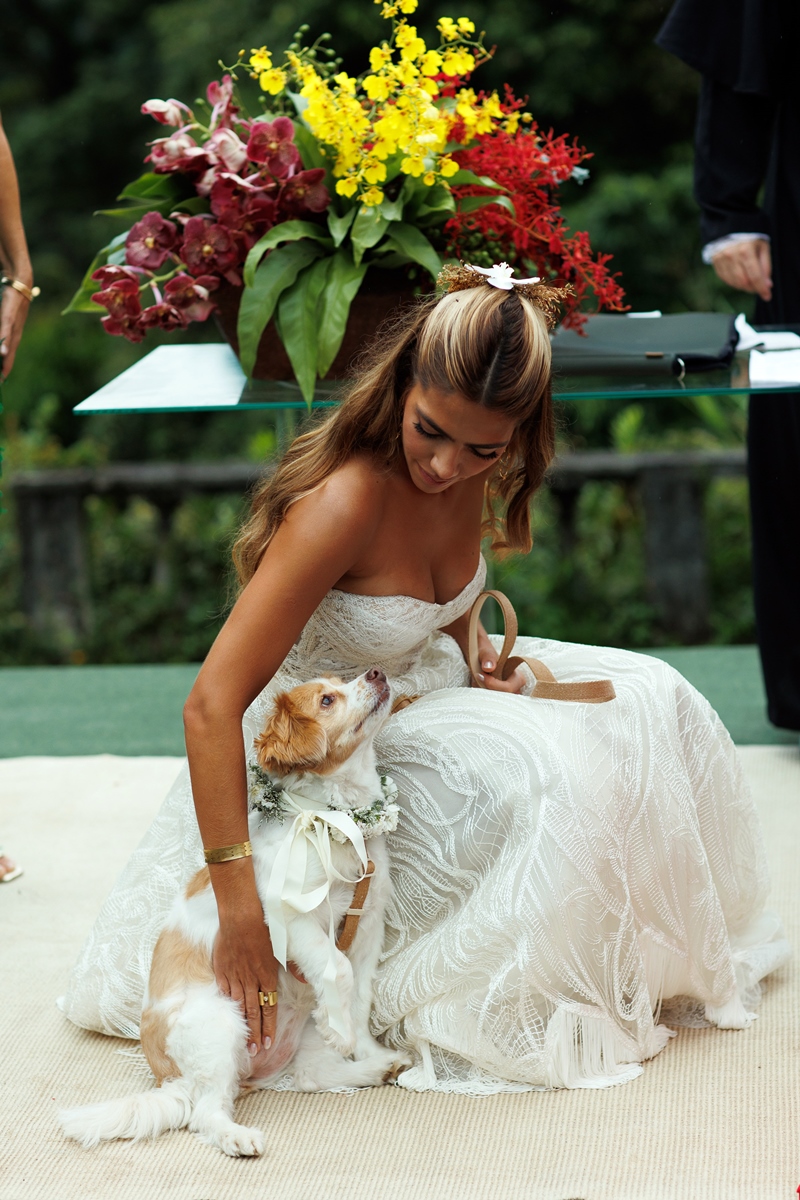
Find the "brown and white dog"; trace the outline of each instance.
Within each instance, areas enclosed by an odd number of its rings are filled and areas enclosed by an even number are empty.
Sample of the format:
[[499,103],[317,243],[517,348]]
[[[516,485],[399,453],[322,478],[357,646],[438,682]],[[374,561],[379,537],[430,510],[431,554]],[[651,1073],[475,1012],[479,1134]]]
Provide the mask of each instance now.
[[[261,1130],[238,1125],[232,1118],[236,1094],[268,1085],[290,1069],[296,1089],[310,1091],[379,1085],[409,1063],[403,1056],[380,1045],[368,1031],[373,979],[383,942],[384,913],[391,891],[384,837],[371,837],[368,850],[375,870],[349,956],[334,946],[333,935],[353,901],[354,883],[364,872],[364,855],[352,841],[328,836],[319,854],[302,845],[300,889],[305,897],[319,889],[326,894],[321,904],[306,913],[275,899],[275,861],[289,862],[289,819],[267,820],[255,809],[250,816],[250,834],[258,892],[267,913],[280,911],[287,958],[296,963],[310,986],[300,983],[286,970],[280,969],[277,1033],[271,1048],[249,1057],[247,1026],[239,1005],[218,990],[212,967],[212,949],[220,925],[207,867],[197,872],[174,905],[155,949],[141,1021],[141,1045],[158,1084],[150,1092],[61,1112],[64,1133],[90,1147],[105,1139],[154,1137],[165,1130],[188,1126],[204,1141],[233,1156],[261,1154],[265,1143]],[[327,819],[340,822],[350,811],[367,810],[385,797],[372,742],[391,712],[391,692],[384,673],[374,668],[346,685],[337,679],[317,679],[280,695],[255,747],[263,778],[276,781],[276,796],[294,796],[296,839],[317,838]],[[309,813],[315,806],[326,811],[315,819]]]

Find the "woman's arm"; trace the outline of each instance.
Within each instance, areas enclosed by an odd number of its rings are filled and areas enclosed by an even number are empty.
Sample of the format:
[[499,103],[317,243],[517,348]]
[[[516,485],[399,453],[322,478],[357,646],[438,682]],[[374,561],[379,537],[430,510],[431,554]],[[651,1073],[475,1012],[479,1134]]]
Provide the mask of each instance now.
[[[321,599],[359,558],[368,544],[378,516],[374,482],[358,464],[341,469],[321,489],[293,505],[209,652],[184,709],[185,736],[197,818],[204,847],[215,848],[243,842],[248,838],[246,769],[241,720],[246,709],[272,677]],[[259,1009],[258,992],[276,990],[277,968],[256,887],[252,859],[243,858],[209,867],[219,912],[220,932],[214,950],[215,975],[222,990],[243,1005],[250,1031],[250,1052],[270,1044],[276,1028],[276,1008]]]
[[[33,276],[21,215],[18,185],[12,154],[0,121],[0,266],[3,274],[31,287]],[[0,376],[5,377],[10,373],[29,308],[29,300],[14,288],[7,286],[2,289],[2,302],[0,306]]]

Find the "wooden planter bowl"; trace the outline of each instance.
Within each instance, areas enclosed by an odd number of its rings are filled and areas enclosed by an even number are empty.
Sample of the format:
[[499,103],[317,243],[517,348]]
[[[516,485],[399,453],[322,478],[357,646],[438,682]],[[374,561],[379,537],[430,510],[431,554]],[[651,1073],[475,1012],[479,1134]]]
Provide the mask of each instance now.
[[[343,343],[325,379],[334,380],[347,378],[352,361],[361,353],[384,319],[404,304],[414,300],[415,287],[400,270],[368,270],[360,289],[352,303]],[[274,321],[270,321],[261,337],[253,377],[259,380],[291,381],[295,378],[292,366],[275,327]],[[224,282],[213,295],[217,305],[214,315],[218,326],[238,357],[239,351],[236,333],[238,313],[242,289]]]

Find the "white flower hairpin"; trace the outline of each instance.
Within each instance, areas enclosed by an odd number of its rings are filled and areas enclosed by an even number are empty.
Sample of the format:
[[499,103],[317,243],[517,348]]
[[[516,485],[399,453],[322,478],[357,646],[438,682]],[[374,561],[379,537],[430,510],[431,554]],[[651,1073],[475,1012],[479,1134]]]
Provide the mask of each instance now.
[[572,285],[561,281],[545,282],[539,277],[513,279],[513,268],[505,262],[495,264],[490,268],[483,268],[462,262],[458,264],[448,264],[441,271],[438,277],[439,287],[450,293],[479,287],[490,286],[506,292],[516,291],[536,306],[543,314],[549,329],[554,328],[564,304],[575,293]]
[[540,283],[541,277],[534,277],[517,280],[513,278],[513,268],[504,261],[487,269],[468,264],[464,264],[466,270],[476,272],[485,277],[487,283],[496,288],[509,291],[514,287],[528,286]]

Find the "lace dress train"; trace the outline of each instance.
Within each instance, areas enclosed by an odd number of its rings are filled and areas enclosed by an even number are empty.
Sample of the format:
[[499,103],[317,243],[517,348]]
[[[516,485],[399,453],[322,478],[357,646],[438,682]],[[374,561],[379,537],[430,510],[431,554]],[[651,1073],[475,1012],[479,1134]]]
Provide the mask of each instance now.
[[[386,1042],[409,1050],[415,1065],[398,1080],[404,1087],[481,1093],[535,1087],[606,1086],[633,1078],[670,1037],[669,1023],[746,1025],[759,995],[758,980],[789,956],[778,918],[765,909],[768,874],[755,810],[730,739],[711,707],[679,674],[659,660],[623,651],[520,637],[516,652],[543,659],[561,681],[606,675],[613,679],[618,699],[597,706],[472,690],[458,646],[439,630],[469,608],[484,584],[483,563],[469,586],[447,606],[402,597],[365,597],[332,590],[321,604],[277,675],[244,717],[244,738],[248,749],[277,690],[320,674],[352,677],[372,664],[383,667],[400,693],[422,697],[392,718],[378,740],[379,758],[399,786],[402,820],[389,840],[395,889],[375,994],[374,1029]],[[135,1038],[153,944],[176,892],[203,860],[186,767],[105,904],[74,968],[61,1008],[72,1021],[89,1028]]]

